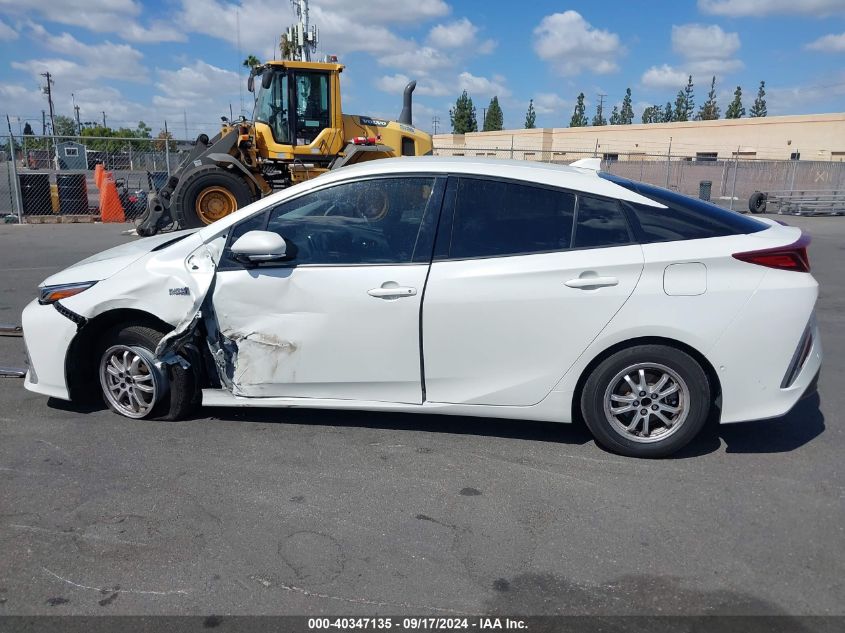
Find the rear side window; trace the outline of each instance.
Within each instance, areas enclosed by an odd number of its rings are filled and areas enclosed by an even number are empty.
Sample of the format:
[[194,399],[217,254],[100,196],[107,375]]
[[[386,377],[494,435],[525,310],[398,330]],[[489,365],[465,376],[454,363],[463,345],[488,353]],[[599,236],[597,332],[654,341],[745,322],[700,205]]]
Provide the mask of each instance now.
[[527,254],[569,249],[574,217],[575,196],[567,192],[514,183],[480,179],[460,178],[457,185],[451,243],[449,256],[453,258],[467,258]]
[[769,228],[766,224],[710,203],[692,198],[661,188],[633,181],[602,172],[599,176],[666,206],[668,208],[660,208],[634,203],[624,203],[632,212],[638,240],[644,243],[696,239],[753,233]]
[[627,221],[618,201],[602,199],[584,195],[579,195],[575,233],[572,248],[583,248],[617,246],[632,243]]

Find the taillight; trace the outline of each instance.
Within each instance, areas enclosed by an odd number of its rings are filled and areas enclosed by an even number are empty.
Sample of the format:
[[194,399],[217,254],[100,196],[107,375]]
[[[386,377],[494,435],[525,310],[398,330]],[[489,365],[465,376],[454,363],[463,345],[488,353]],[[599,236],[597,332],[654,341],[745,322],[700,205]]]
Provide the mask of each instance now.
[[733,254],[733,258],[750,263],[777,269],[806,273],[810,272],[810,265],[807,250],[810,240],[810,235],[802,234],[798,241],[792,244],[785,246],[738,253]]

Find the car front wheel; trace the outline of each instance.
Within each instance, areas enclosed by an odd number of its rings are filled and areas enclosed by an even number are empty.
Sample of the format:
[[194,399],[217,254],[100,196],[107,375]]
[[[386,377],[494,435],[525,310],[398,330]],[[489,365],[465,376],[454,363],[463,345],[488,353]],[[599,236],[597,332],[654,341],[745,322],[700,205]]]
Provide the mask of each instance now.
[[660,345],[641,345],[619,351],[601,362],[593,371],[585,383],[581,400],[581,409],[586,423],[598,443],[612,452],[634,457],[662,457],[672,454],[691,441],[699,432],[707,419],[711,405],[711,390],[707,376],[698,362],[687,353],[672,347]]
[[166,365],[158,369],[154,357],[154,350],[165,333],[149,327],[140,325],[117,326],[106,334],[101,341],[98,368],[99,381],[104,399],[109,408],[123,416],[135,419],[152,418],[175,420],[187,416],[194,406],[196,393],[193,372],[178,365]]

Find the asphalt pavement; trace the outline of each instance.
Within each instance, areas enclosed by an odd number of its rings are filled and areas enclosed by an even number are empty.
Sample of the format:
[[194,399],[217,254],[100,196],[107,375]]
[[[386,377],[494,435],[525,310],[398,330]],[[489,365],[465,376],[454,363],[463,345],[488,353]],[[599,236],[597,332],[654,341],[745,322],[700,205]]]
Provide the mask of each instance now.
[[[24,391],[21,379],[0,378],[0,614],[360,614],[792,614],[845,614],[845,519],[842,470],[845,367],[845,218],[784,218],[812,233],[811,261],[822,291],[817,311],[826,355],[818,396],[807,400],[782,419],[710,428],[674,459],[647,461],[619,457],[598,449],[583,426],[448,417],[327,411],[202,409],[194,420],[173,423],[126,420],[104,410],[82,409]],[[89,254],[132,238],[120,234],[126,225],[0,225],[0,323],[14,323],[44,277]],[[24,363],[22,339],[0,337],[0,366]]]

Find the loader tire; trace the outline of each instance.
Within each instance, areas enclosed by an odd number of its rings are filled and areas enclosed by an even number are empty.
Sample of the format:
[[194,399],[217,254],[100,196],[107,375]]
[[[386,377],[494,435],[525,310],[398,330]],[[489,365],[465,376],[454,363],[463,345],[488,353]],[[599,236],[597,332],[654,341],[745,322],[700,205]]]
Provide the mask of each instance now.
[[191,171],[182,177],[174,194],[173,207],[177,221],[182,228],[201,228],[232,213],[236,210],[253,202],[256,198],[248,184],[242,178],[215,165],[205,165]]

